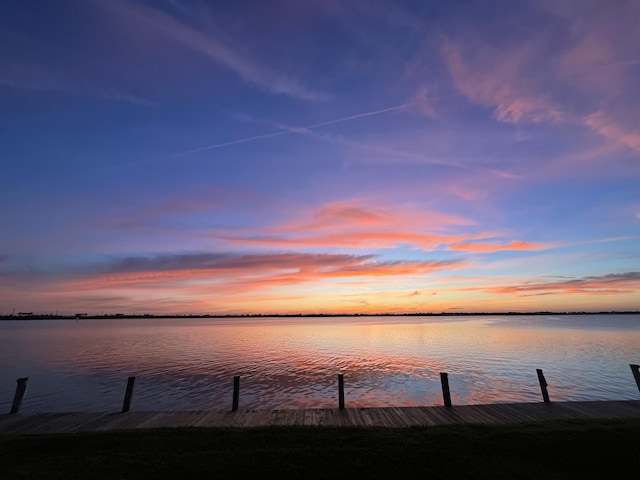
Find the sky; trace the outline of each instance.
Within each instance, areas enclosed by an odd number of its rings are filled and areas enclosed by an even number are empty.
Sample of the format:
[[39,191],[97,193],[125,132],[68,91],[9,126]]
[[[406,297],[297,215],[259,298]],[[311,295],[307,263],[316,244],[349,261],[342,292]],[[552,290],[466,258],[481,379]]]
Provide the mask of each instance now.
[[207,1],[203,0],[3,0],[0,9],[0,315],[22,312],[72,314],[284,314],[640,310],[640,0],[494,0],[490,1],[262,0]]

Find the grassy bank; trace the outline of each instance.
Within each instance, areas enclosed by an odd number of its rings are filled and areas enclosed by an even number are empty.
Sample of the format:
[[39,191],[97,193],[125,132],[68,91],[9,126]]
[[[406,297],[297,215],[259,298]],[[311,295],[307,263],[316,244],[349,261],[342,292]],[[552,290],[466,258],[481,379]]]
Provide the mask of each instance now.
[[0,478],[70,479],[74,478],[107,479],[178,479],[215,478],[223,475],[228,478],[424,478],[435,479],[468,478],[533,478],[537,479],[590,478],[637,475],[640,470],[640,419],[624,421],[570,421],[508,426],[452,426],[401,429],[296,427],[241,429],[204,429],[190,428],[143,430],[98,433],[31,436],[0,436]]

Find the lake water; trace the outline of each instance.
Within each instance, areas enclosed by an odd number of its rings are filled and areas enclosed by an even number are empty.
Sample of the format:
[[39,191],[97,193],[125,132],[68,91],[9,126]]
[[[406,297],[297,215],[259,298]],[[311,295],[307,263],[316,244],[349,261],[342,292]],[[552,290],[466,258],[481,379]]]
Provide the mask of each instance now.
[[131,410],[230,410],[234,375],[241,375],[240,409],[337,407],[337,374],[344,374],[346,407],[442,405],[440,372],[448,372],[453,404],[471,404],[542,401],[535,369],[542,368],[548,383],[551,400],[620,400],[640,398],[629,364],[640,364],[640,315],[571,315],[563,316],[363,317],[200,319],[134,319],[22,321],[0,321],[0,412],[5,413],[10,409],[18,377],[30,377],[21,413],[73,411],[120,411],[128,376],[137,376]]

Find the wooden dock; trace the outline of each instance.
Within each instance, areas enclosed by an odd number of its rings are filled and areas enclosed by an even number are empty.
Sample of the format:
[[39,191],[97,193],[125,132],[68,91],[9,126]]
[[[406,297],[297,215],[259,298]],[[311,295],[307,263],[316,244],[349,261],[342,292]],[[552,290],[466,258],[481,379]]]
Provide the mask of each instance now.
[[508,424],[528,422],[540,422],[564,419],[593,419],[640,418],[640,400],[621,401],[586,401],[547,403],[528,403],[446,406],[321,409],[210,411],[182,411],[150,412],[138,411],[123,413],[72,413],[8,414],[0,415],[0,434],[41,434],[102,431],[147,428],[196,427],[258,427],[281,426],[372,427],[399,428],[417,426],[432,426],[450,424]]

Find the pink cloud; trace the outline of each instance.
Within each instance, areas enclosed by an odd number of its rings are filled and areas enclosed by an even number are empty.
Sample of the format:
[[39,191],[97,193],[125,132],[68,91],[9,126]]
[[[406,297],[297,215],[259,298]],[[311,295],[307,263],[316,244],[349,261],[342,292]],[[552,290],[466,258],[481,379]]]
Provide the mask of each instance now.
[[410,205],[385,205],[380,201],[374,201],[363,199],[350,200],[329,202],[316,208],[310,222],[297,222],[283,226],[284,230],[297,229],[316,231],[328,228],[333,231],[337,228],[364,228],[373,226],[382,227],[395,230],[408,227],[414,228],[418,226],[432,230],[441,230],[454,226],[473,225],[473,221],[465,218],[416,208]]
[[495,236],[495,233],[461,234],[444,233],[445,231],[462,226],[469,226],[473,223],[463,218],[414,208],[410,206],[385,206],[360,200],[332,202],[320,206],[313,210],[302,211],[299,219],[262,229],[254,229],[239,235],[235,232],[217,234],[218,238],[233,244],[273,246],[290,248],[297,247],[353,248],[390,248],[400,245],[412,245],[420,248],[431,249],[443,244]]
[[579,115],[584,125],[613,144],[636,151],[640,151],[640,131],[637,126],[637,119],[640,114],[640,99],[637,95],[637,74],[640,57],[640,4],[636,2],[618,2],[611,4],[604,2],[593,2],[586,8],[580,5],[581,14],[578,21],[572,13],[560,10],[550,3],[546,7],[562,16],[571,29],[571,42],[559,58],[556,69],[560,77],[572,87],[583,94],[583,102],[593,113]]
[[590,129],[615,143],[636,151],[640,151],[640,130],[633,130],[625,128],[602,111],[598,111],[585,117],[584,122]]
[[[312,227],[328,226],[332,228],[338,224],[342,224],[347,223],[352,225],[355,224],[362,226],[391,224],[394,220],[391,212],[380,209],[373,209],[351,202],[331,202],[321,207],[315,212]],[[449,220],[445,218],[438,219],[444,221]]]
[[[588,5],[578,2],[571,11],[563,11],[556,1],[542,5],[561,18],[569,28],[571,42],[559,59],[556,71],[572,85],[597,98],[609,100],[632,90],[637,82],[629,73],[628,68],[634,65],[640,55],[637,47],[640,43],[640,5],[636,2],[593,2]],[[580,16],[576,15],[576,10],[580,10]]]
[[563,121],[565,114],[559,106],[554,103],[549,95],[539,93],[526,74],[532,60],[531,45],[526,44],[522,46],[513,48],[505,53],[498,53],[494,50],[482,45],[463,45],[449,41],[444,44],[442,51],[446,64],[458,90],[475,103],[494,108],[495,115],[498,120],[511,123],[527,122],[538,123]]
[[[512,123],[570,122],[580,123],[585,111],[604,111],[609,118],[608,122],[621,126],[625,144],[636,144],[635,119],[638,115],[638,99],[634,94],[637,82],[635,73],[640,57],[640,5],[636,2],[618,2],[611,4],[604,2],[558,2],[539,0],[533,4],[532,16],[541,15],[547,19],[547,28],[534,31],[524,29],[523,35],[497,49],[491,34],[476,27],[472,41],[455,41],[448,39],[443,43],[442,54],[457,89],[474,103],[493,108],[497,120]],[[523,19],[513,16],[516,22]]]
[[488,195],[487,191],[480,189],[476,187],[470,187],[465,185],[459,184],[451,184],[448,188],[448,193],[455,196],[471,202],[478,202],[486,199]]

